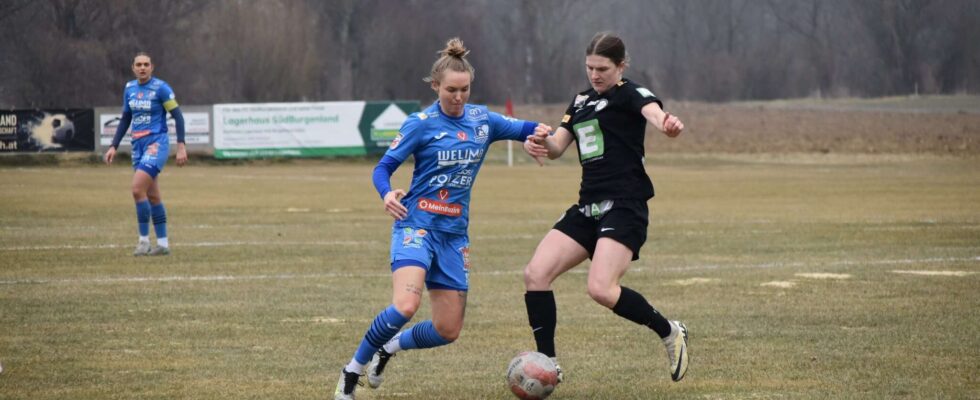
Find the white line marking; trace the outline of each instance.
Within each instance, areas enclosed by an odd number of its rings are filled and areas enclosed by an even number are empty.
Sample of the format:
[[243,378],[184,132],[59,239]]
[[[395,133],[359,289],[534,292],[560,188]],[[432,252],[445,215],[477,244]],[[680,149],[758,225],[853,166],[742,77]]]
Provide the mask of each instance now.
[[889,272],[900,274],[910,274],[914,275],[935,276],[953,276],[962,277],[971,275],[977,273],[972,271],[945,271],[923,270],[893,270]]
[[[378,267],[378,273],[347,273],[293,274],[227,275],[197,276],[126,277],[104,278],[65,278],[61,279],[39,278],[28,278],[0,280],[0,285],[29,284],[141,283],[146,282],[178,282],[270,280],[311,279],[326,278],[364,278],[389,277],[390,273],[384,268]],[[708,269],[712,270],[727,269],[764,269],[782,267],[810,267],[845,264],[849,265],[872,264],[887,264],[935,263],[969,261],[980,261],[980,256],[961,258],[932,258],[916,260],[907,259],[897,260],[882,260],[875,262],[840,261],[833,263],[785,263],[711,265],[665,268],[636,267],[629,270],[635,273],[671,271],[682,272]],[[477,270],[471,274],[492,276],[524,274],[522,269],[502,270]],[[588,272],[588,268],[577,268],[566,272],[572,274],[584,274]],[[329,243],[362,244],[366,242],[306,242],[301,244]],[[783,285],[765,283],[766,287]],[[955,271],[961,273],[972,274],[977,272]],[[897,273],[919,273],[917,272],[903,272],[891,271]],[[209,245],[209,243],[201,243],[197,245]],[[219,245],[228,245],[227,242]]]
[[[305,242],[285,241],[281,242],[277,241],[231,241],[229,242],[207,242],[185,243],[177,242],[173,244],[176,248],[183,247],[212,247],[235,246],[275,246],[279,245],[296,246],[353,246],[375,244],[381,243],[377,241],[315,241]],[[0,247],[0,251],[25,251],[48,250],[76,250],[127,248],[132,246],[128,244],[124,245],[120,244],[95,244],[93,245],[51,245],[29,246],[16,246]]]
[[840,280],[852,278],[850,274],[823,273],[796,273],[795,276],[806,278],[815,279],[835,279]]

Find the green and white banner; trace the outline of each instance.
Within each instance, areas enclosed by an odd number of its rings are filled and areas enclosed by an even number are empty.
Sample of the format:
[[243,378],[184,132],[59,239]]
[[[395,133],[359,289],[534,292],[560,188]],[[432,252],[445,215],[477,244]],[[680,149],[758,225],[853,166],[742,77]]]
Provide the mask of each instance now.
[[215,104],[214,109],[214,145],[216,158],[276,157],[354,156],[381,153],[395,137],[401,124],[410,113],[418,111],[418,102],[359,102],[352,102],[225,104]]

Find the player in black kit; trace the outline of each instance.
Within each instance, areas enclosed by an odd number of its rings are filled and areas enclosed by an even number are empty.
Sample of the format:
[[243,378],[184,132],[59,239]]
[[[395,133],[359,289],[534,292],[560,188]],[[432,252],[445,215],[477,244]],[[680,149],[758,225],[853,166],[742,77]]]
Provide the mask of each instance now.
[[678,118],[663,111],[661,102],[650,90],[622,77],[628,62],[624,42],[612,33],[604,32],[594,36],[586,52],[586,67],[591,89],[578,94],[567,109],[558,129],[551,136],[539,132],[524,143],[528,153],[553,159],[560,157],[574,140],[577,144],[582,173],[578,204],[572,205],[541,241],[524,271],[528,317],[539,351],[555,359],[556,304],[551,285],[558,276],[588,259],[592,260],[588,275],[587,291],[595,301],[622,317],[648,327],[657,333],[667,348],[672,380],[679,381],[684,377],[688,366],[686,325],[678,321],[669,321],[650,305],[642,295],[618,283],[632,260],[639,259],[639,252],[647,237],[648,213],[647,201],[654,196],[653,186],[644,168],[644,140],[646,123],[650,123],[670,137],[678,136],[685,126]]

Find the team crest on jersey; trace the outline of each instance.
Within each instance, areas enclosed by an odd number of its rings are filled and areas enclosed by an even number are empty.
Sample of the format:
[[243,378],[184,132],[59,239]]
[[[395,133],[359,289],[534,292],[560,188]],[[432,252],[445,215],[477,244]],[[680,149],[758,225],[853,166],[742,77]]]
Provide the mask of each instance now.
[[596,112],[598,112],[605,108],[608,104],[608,100],[606,99],[601,99],[596,103],[595,108]]
[[139,92],[137,92],[137,97],[138,99],[142,99],[144,97],[144,93],[141,91]]
[[488,138],[489,134],[489,127],[486,123],[482,125],[478,126],[474,137],[474,141],[481,144],[486,142]]
[[402,133],[399,132],[396,136],[391,143],[389,147],[392,150],[396,149],[398,146],[403,136]]
[[438,191],[438,195],[439,199],[444,201],[449,198],[449,194],[448,190],[444,189],[442,189]]
[[574,102],[573,106],[577,108],[581,108],[589,96],[587,95],[577,95],[574,101]]
[[458,131],[456,134],[457,138],[461,141],[466,141],[467,139],[467,135],[466,133],[462,131]]

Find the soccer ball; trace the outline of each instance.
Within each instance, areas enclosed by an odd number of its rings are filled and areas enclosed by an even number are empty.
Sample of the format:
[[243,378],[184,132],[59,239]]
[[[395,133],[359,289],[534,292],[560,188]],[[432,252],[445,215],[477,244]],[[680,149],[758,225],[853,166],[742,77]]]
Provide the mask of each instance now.
[[541,353],[527,351],[519,354],[511,360],[506,375],[508,388],[519,398],[525,400],[541,400],[547,398],[554,390],[558,383],[558,373],[555,363],[547,356]]

